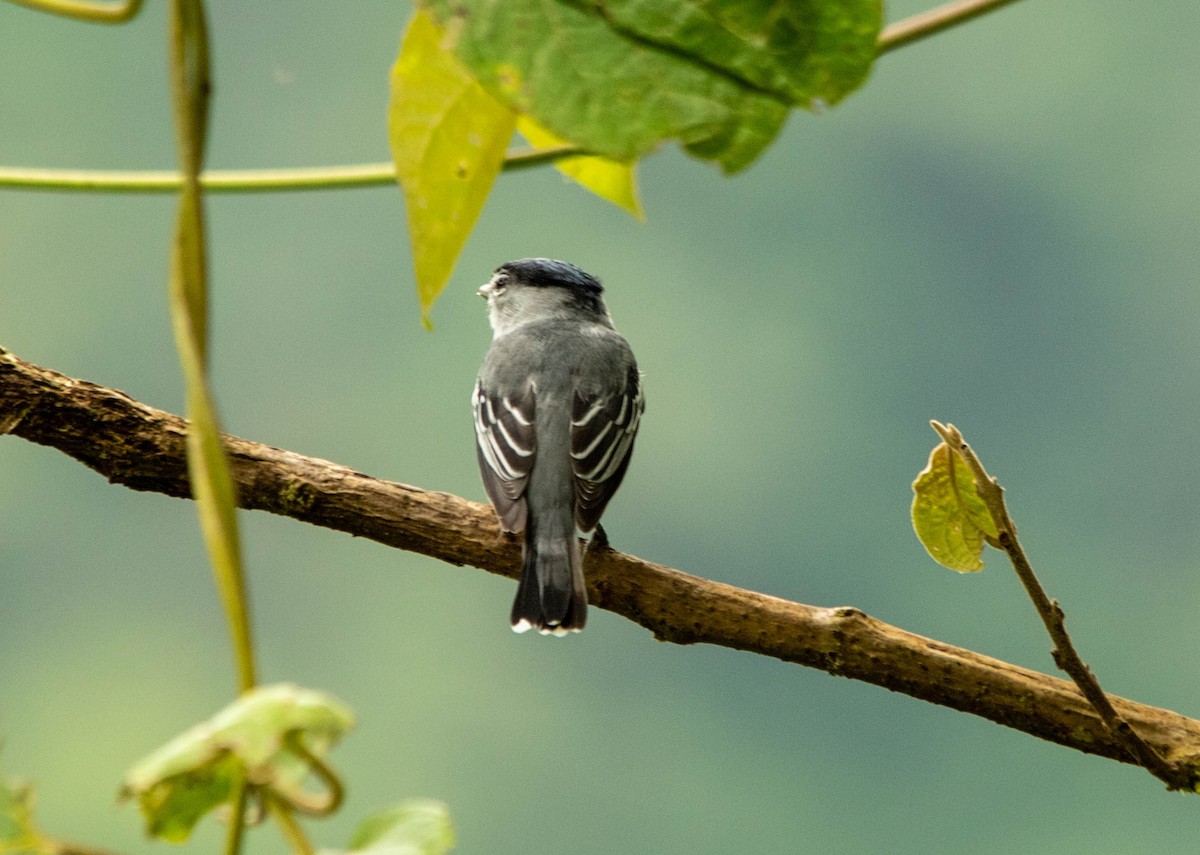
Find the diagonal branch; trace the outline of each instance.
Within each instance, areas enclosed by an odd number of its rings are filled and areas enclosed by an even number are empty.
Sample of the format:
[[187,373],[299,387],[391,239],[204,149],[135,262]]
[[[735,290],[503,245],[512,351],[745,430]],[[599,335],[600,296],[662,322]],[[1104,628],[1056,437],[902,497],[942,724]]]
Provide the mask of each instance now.
[[[643,625],[659,639],[681,644],[708,643],[773,657],[875,685],[978,716],[1083,752],[1130,763],[1129,753],[1072,683],[901,630],[850,607],[822,608],[789,601],[700,578],[605,548],[587,555],[590,602]],[[520,567],[518,542],[502,535],[489,507],[451,495],[373,478],[340,465],[233,437],[225,438],[243,508],[263,510],[364,537],[405,550],[515,578]],[[187,498],[184,419],[138,402],[121,393],[23,362],[0,347],[0,431],[60,450],[114,481],[134,489]],[[1164,759],[1200,770],[1200,720],[1110,695],[1114,708]]]
[[1018,538],[1016,527],[1008,513],[1003,490],[997,479],[989,475],[978,457],[956,427],[933,421],[931,425],[947,446],[963,459],[973,474],[976,489],[997,526],[998,534],[995,538],[989,537],[988,542],[1008,555],[1015,571],[1040,617],[1054,645],[1052,656],[1061,670],[1068,674],[1114,735],[1120,739],[1141,766],[1166,783],[1169,789],[1191,788],[1194,782],[1191,769],[1169,763],[1144,741],[1136,731],[1116,712],[1092,671],[1082,660],[1065,627],[1065,614],[1058,601],[1050,599],[1033,569]]

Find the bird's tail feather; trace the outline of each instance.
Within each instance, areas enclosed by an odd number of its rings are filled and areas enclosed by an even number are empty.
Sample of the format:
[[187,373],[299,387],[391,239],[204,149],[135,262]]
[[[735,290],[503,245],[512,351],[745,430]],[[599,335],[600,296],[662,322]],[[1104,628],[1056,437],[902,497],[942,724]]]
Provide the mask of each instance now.
[[580,546],[571,520],[565,531],[557,531],[554,525],[542,530],[532,518],[527,522],[522,574],[511,614],[513,630],[523,632],[532,627],[544,634],[563,635],[571,631],[580,632],[586,624],[587,599]]

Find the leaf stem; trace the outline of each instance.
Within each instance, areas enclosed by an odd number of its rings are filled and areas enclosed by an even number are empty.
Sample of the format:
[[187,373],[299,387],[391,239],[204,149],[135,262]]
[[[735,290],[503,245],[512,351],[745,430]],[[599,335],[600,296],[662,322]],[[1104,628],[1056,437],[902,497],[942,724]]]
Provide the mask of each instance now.
[[277,790],[273,794],[275,798],[282,801],[290,808],[313,817],[323,817],[331,815],[339,809],[344,799],[344,786],[335,771],[305,746],[298,732],[288,732],[284,738],[285,747],[302,760],[308,767],[310,772],[322,781],[326,788],[325,798],[318,799],[303,793],[284,793]]
[[1142,738],[1116,710],[1089,667],[1081,659],[1065,627],[1065,614],[1059,603],[1049,598],[1037,577],[1018,539],[1015,525],[1009,516],[1003,496],[1004,492],[998,481],[987,473],[981,462],[957,428],[934,421],[930,423],[946,444],[961,454],[973,472],[978,493],[996,521],[999,533],[995,539],[989,538],[991,544],[1005,552],[1041,619],[1054,645],[1052,656],[1057,666],[1070,677],[1113,735],[1122,742],[1138,764],[1165,783],[1170,790],[1191,789],[1196,785],[1191,773],[1182,765],[1169,762]]
[[170,76],[172,101],[182,173],[177,224],[170,265],[170,310],[186,391],[189,425],[187,433],[188,466],[191,489],[196,499],[200,524],[231,633],[241,692],[247,691],[257,683],[247,597],[237,526],[235,488],[223,447],[207,376],[207,272],[202,190],[199,177],[205,147],[210,89],[207,34],[203,0],[173,0],[170,9]]
[[[229,193],[275,191],[299,191],[381,186],[392,186],[396,183],[395,167],[390,161],[336,166],[286,169],[238,170],[211,170],[199,174],[200,187],[207,193]],[[184,182],[182,174],[168,170],[133,171],[56,169],[9,167],[0,169],[0,186],[16,189],[150,194],[180,192]],[[525,148],[508,151],[503,167],[503,171],[517,171],[543,165],[562,158],[587,154],[577,146],[564,145],[540,149]]]
[[278,822],[280,828],[292,851],[299,855],[314,855],[314,849],[292,812],[290,805],[274,793],[269,793],[265,796],[271,816]]
[[877,54],[882,55],[999,9],[1016,0],[956,0],[930,10],[905,18],[886,27],[880,35],[877,44]]
[[115,24],[126,22],[138,14],[144,0],[128,0],[118,3],[91,2],[91,0],[10,0],[10,2],[36,10],[94,23]]
[[225,840],[224,855],[239,855],[246,827],[245,816],[249,798],[249,786],[243,774],[236,780],[231,812]]

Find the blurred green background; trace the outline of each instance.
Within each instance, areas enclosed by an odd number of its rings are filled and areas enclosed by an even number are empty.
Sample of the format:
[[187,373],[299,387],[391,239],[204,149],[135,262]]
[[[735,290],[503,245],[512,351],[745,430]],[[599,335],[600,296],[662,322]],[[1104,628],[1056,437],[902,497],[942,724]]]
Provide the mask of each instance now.
[[[817,605],[853,605],[910,630],[1049,672],[1049,643],[1005,562],[992,552],[984,574],[960,577],[933,564],[909,528],[910,483],[935,441],[928,418],[957,423],[1004,486],[1030,556],[1107,690],[1195,715],[1198,613],[1200,349],[1199,5],[1189,0],[1118,4],[1028,2],[882,58],[864,89],[824,116],[797,115],[762,161],[732,181],[668,148],[643,165],[644,226],[546,170],[503,176],[433,316],[436,332],[421,330],[399,192],[390,188],[211,199],[214,375],[227,431],[408,483],[481,499],[467,396],[490,333],[475,290],[499,262],[532,254],[568,258],[606,280],[610,307],[645,371],[649,406],[631,471],[605,522],[617,548],[698,574]],[[356,709],[361,725],[334,756],[350,785],[343,814],[311,830],[321,845],[342,845],[358,817],[412,795],[449,801],[463,852],[688,853],[768,852],[1195,853],[1200,800],[1167,794],[1149,775],[882,690],[729,650],[661,645],[629,621],[596,611],[584,636],[566,641],[512,635],[506,624],[513,583],[267,515],[242,513],[263,677],[330,690]],[[122,772],[143,754],[228,701],[234,688],[232,661],[191,503],[117,488],[59,453],[7,437],[0,441],[0,725],[3,770],[37,782],[42,825],[55,834],[134,854],[168,847],[145,842],[133,807],[113,805]],[[0,191],[0,342],[21,357],[180,412],[181,385],[166,312],[164,284],[173,199]],[[410,8],[391,2],[257,4],[211,0],[216,88],[209,165],[218,169],[384,161],[387,76]],[[0,3],[0,165],[148,169],[174,164],[165,82],[165,3],[119,29],[82,25]],[[215,851],[221,830],[209,821],[189,851]],[[252,851],[283,851],[273,830],[252,833]],[[905,0],[887,10],[893,21],[928,5]]]

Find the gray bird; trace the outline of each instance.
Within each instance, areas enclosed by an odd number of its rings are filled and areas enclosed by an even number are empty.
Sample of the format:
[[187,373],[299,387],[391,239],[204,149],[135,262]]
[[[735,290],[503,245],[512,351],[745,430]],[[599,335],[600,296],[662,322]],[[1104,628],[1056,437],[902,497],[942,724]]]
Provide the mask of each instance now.
[[626,471],[644,406],[641,377],[628,342],[616,331],[603,301],[600,281],[570,263],[534,257],[502,264],[478,293],[487,299],[494,336],[479,373],[472,398],[479,463],[485,487],[505,532],[524,532],[523,570],[511,615],[512,628],[519,633],[533,627],[543,634],[562,635],[585,628],[587,603],[580,539],[591,535]]

